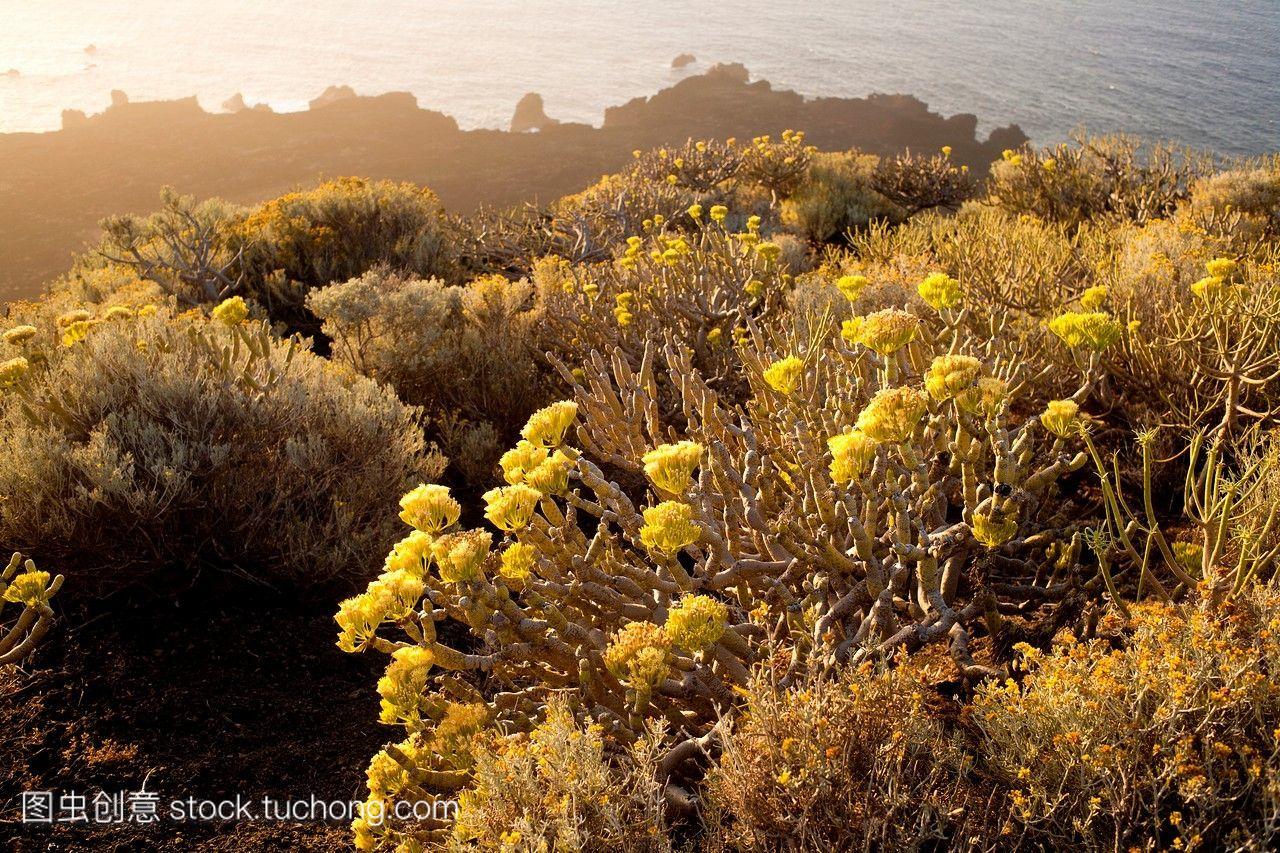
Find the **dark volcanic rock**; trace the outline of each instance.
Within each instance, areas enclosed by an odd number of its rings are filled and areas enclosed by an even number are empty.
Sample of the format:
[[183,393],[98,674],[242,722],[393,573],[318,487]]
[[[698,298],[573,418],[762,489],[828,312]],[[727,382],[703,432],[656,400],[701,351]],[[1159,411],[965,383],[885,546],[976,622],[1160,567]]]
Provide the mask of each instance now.
[[348,85],[331,85],[318,97],[309,101],[309,110],[315,110],[345,100],[357,98],[356,92]]
[[546,115],[542,95],[530,92],[523,96],[517,104],[509,128],[511,132],[517,133],[531,131],[538,131],[560,123]]

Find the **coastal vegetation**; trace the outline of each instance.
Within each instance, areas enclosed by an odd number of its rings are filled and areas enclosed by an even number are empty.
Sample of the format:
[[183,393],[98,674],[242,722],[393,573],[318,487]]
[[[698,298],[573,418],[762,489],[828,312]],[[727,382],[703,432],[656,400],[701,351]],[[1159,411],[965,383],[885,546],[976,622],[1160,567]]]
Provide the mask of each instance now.
[[1003,150],[987,170],[959,161],[950,147],[896,154],[818,149],[802,131],[635,149],[623,168],[547,205],[449,214],[432,192],[412,184],[342,177],[250,207],[165,193],[158,213],[108,219],[102,239],[34,301],[9,305],[0,346],[0,544],[62,574],[53,579],[16,555],[0,580],[0,664],[42,653],[59,596],[116,617],[120,591],[179,599],[193,573],[227,574],[300,600],[332,602],[334,654],[378,663],[362,692],[378,748],[370,755],[348,840],[357,850],[1001,849],[1274,849],[1280,831],[1280,619],[1275,585],[1280,522],[1280,157],[1231,162],[1117,136]]

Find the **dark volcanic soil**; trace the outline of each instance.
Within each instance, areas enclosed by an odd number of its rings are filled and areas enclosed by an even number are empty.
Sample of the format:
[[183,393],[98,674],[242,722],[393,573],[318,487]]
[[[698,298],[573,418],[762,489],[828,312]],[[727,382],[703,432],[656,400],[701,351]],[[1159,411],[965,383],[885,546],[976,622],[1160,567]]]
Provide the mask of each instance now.
[[[67,613],[23,671],[0,674],[0,850],[180,851],[350,850],[350,834],[344,822],[178,822],[168,818],[169,801],[191,797],[210,800],[271,797],[277,800],[361,800],[366,762],[391,734],[377,723],[376,683],[381,661],[343,654],[334,645],[333,606],[324,602],[303,606],[280,600],[263,602],[260,590],[234,596],[189,593],[180,607],[171,600],[87,616]],[[146,780],[146,790],[159,793],[161,820],[153,824],[93,824],[83,824],[23,825],[19,799],[23,790],[86,794],[138,791]]]

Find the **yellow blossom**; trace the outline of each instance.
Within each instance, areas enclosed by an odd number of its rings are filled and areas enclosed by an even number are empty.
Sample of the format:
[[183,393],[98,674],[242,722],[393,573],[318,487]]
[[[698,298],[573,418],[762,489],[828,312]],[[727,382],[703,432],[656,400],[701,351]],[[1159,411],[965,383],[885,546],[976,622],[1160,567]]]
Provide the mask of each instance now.
[[683,440],[674,444],[664,444],[646,453],[642,459],[645,473],[658,488],[668,493],[678,495],[687,491],[693,482],[693,473],[700,463],[705,450],[702,445],[693,441]]
[[13,603],[20,604],[30,607],[37,607],[48,602],[49,595],[50,573],[43,571],[29,571],[19,574],[10,581],[3,591],[3,600]]
[[544,447],[559,447],[563,442],[565,433],[576,417],[578,407],[575,401],[559,401],[535,412],[529,419],[521,433],[525,439],[536,445]]
[[10,387],[15,384],[28,372],[30,365],[26,357],[19,356],[0,362],[0,388]]
[[856,428],[878,442],[896,444],[909,440],[927,411],[927,398],[921,390],[907,387],[880,389],[857,418]]
[[228,326],[236,326],[243,322],[248,316],[248,308],[243,298],[239,296],[234,296],[225,300],[213,309],[212,315],[214,319]]
[[86,338],[89,332],[97,322],[90,320],[77,320],[68,324],[63,327],[63,342],[64,346],[70,347]]
[[408,536],[396,543],[384,561],[384,568],[386,572],[403,571],[421,578],[425,570],[424,562],[430,552],[433,537],[421,531],[415,529]]
[[781,248],[778,244],[770,242],[762,242],[757,245],[755,250],[760,257],[767,263],[773,263],[781,256]]
[[1065,438],[1071,434],[1077,421],[1079,406],[1072,400],[1055,400],[1048,403],[1046,409],[1040,416],[1041,423],[1047,430],[1057,436]]
[[1190,289],[1197,297],[1207,300],[1215,296],[1223,294],[1227,288],[1227,283],[1225,279],[1215,276],[1208,276],[1198,280],[1190,285]]
[[1082,306],[1089,311],[1096,311],[1102,307],[1106,302],[1109,296],[1109,288],[1104,285],[1098,285],[1086,289],[1081,295],[1079,300]]
[[401,498],[400,503],[402,510],[399,517],[406,523],[425,533],[434,535],[456,523],[461,514],[461,507],[450,495],[447,486],[421,484]]
[[550,452],[547,448],[536,445],[522,438],[515,447],[505,452],[499,461],[506,483],[513,484],[524,482],[527,473],[534,470],[547,460]]
[[842,321],[841,338],[850,344],[858,343],[861,335],[862,328],[865,322],[865,318],[860,316],[856,316]]
[[686,547],[695,543],[701,538],[702,530],[693,520],[693,508],[687,504],[676,501],[665,501],[643,511],[644,523],[640,531],[641,543],[650,550],[666,554],[673,554]]
[[795,356],[789,356],[772,363],[763,373],[763,378],[769,386],[779,393],[786,395],[791,394],[797,387],[803,371],[803,361]]
[[944,273],[932,273],[918,285],[917,290],[921,298],[935,310],[940,310],[954,308],[960,303],[962,296],[962,290],[959,282]]
[[406,720],[417,719],[419,702],[425,690],[430,671],[435,661],[434,654],[430,649],[415,645],[398,648],[391,655],[392,661],[376,685],[381,701],[380,721],[386,724],[393,724]]
[[972,387],[957,394],[955,398],[957,405],[965,412],[986,416],[994,416],[1008,398],[1009,391],[1008,384],[999,378],[988,376],[981,376]]
[[450,583],[483,580],[482,564],[488,555],[492,541],[492,535],[486,531],[472,530],[442,536],[432,544],[432,554],[436,561],[441,580]]
[[938,400],[947,400],[972,387],[982,372],[983,365],[977,358],[961,355],[944,355],[934,358],[924,380],[925,387],[931,396]]
[[661,684],[670,669],[670,639],[661,627],[648,622],[632,622],[625,625],[615,633],[603,656],[606,668],[620,681],[636,690],[647,691]]
[[1049,329],[1065,343],[1072,348],[1086,346],[1097,351],[1105,349],[1119,340],[1123,333],[1123,329],[1112,316],[1104,312],[1067,312],[1049,321]]
[[974,511],[971,529],[976,540],[989,548],[996,548],[1008,541],[1016,534],[1018,527],[1017,518],[1008,518],[991,513]]
[[692,652],[705,650],[720,639],[727,627],[728,621],[728,609],[724,603],[705,595],[687,595],[670,609],[665,626],[666,634],[675,645]]
[[512,531],[522,529],[527,526],[542,496],[540,492],[529,486],[522,484],[517,484],[491,489],[482,496],[486,504],[485,517],[498,528],[505,531]]
[[839,277],[835,285],[848,301],[853,302],[859,298],[869,284],[869,280],[865,276],[859,275],[847,275]]
[[82,309],[74,309],[60,315],[56,320],[56,325],[60,328],[65,328],[75,323],[79,323],[89,321],[93,316],[88,310]]
[[502,554],[499,572],[507,580],[522,581],[529,577],[536,563],[536,549],[532,546],[518,542],[514,542],[506,548]]
[[839,484],[847,484],[861,477],[870,467],[875,458],[879,442],[858,430],[853,430],[829,438],[827,444],[832,456],[830,471],[833,481]]
[[3,333],[3,338],[4,342],[14,346],[21,346],[28,342],[35,337],[38,331],[35,326],[23,324],[12,328]]
[[1206,270],[1211,277],[1219,278],[1225,280],[1231,280],[1236,274],[1239,266],[1237,261],[1230,258],[1221,257],[1210,260],[1206,264]]
[[883,356],[890,355],[914,340],[919,330],[920,321],[915,315],[898,309],[888,308],[873,313],[865,317],[859,332],[858,342]]

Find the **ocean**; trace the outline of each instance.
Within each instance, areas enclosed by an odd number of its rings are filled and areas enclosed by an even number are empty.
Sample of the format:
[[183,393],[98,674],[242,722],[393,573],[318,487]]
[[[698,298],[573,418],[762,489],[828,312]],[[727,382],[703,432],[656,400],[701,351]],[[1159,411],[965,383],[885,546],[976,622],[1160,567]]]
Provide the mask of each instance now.
[[[280,111],[302,109],[329,84],[347,84],[363,95],[410,90],[423,106],[453,115],[463,127],[506,127],[519,96],[532,90],[543,94],[550,117],[599,124],[605,107],[654,92],[717,62],[742,62],[756,78],[812,96],[860,96],[875,92],[913,94],[941,113],[974,112],[984,128],[1016,122],[1039,144],[1063,140],[1075,129],[1130,132],[1230,154],[1253,154],[1280,149],[1280,0],[976,0],[942,3],[924,0],[819,2],[564,2],[560,0],[386,0],[382,2],[165,0],[0,0],[0,132],[56,130],[63,108],[100,112],[118,88],[137,101],[197,95],[205,109],[216,110],[235,92]],[[671,59],[688,51],[698,60],[683,72],[671,69]]]

